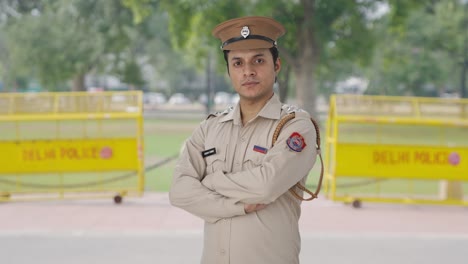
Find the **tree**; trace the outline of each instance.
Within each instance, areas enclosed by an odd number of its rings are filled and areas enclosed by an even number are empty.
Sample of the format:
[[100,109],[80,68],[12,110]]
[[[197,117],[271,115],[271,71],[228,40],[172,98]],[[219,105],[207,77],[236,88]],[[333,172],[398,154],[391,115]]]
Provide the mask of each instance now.
[[[17,72],[25,72],[38,77],[42,84],[56,87],[62,82],[73,79],[73,85],[72,90],[84,90],[84,75],[90,71],[123,73],[126,67],[137,66],[131,52],[131,33],[134,27],[131,11],[123,6],[121,0],[97,1],[77,0],[73,1],[63,0],[43,0],[32,6],[22,6],[23,1],[11,1],[9,8],[19,8],[15,11],[18,15],[10,18],[6,26],[8,50],[11,54],[13,66]],[[128,62],[130,66],[125,66]],[[129,76],[127,71],[127,81]],[[120,66],[123,62],[124,66]]]
[[209,2],[201,1],[164,1],[164,5],[170,16],[170,30],[174,36],[173,40],[176,45],[192,51],[197,43],[197,58],[206,54],[206,50],[219,45],[210,35],[212,28],[218,23],[230,18],[246,15],[258,15],[271,16],[284,24],[288,32],[284,38],[278,42],[281,56],[291,67],[296,85],[296,97],[299,105],[311,113],[315,114],[315,101],[316,93],[315,82],[317,70],[320,64],[325,67],[332,60],[338,59],[345,60],[356,60],[364,63],[369,61],[371,48],[374,43],[371,30],[372,20],[367,15],[380,1],[360,1],[338,0],[334,1],[314,0],[289,1],[283,0],[267,0],[213,1]]
[[16,18],[20,17],[22,13],[27,13],[38,6],[39,3],[35,1],[33,2],[29,1],[13,0],[5,0],[0,2],[0,75],[5,86],[7,91],[15,91],[19,88],[26,86],[26,82],[27,78],[23,75],[16,72],[13,68],[13,63],[11,53],[7,46],[7,35],[4,29],[7,25],[10,17]]
[[[173,43],[179,48],[190,52],[195,63],[203,63],[202,57],[206,57],[207,51],[213,47],[219,45],[210,35],[211,29],[218,23],[227,19],[245,15],[261,15],[273,17],[283,23],[288,30],[288,34],[279,42],[281,55],[293,72],[296,88],[296,96],[298,104],[313,114],[315,114],[316,80],[325,81],[322,77],[328,77],[333,74],[334,69],[342,69],[344,64],[353,66],[349,73],[365,66],[371,61],[373,48],[375,41],[375,24],[383,18],[390,17],[390,24],[395,28],[401,27],[411,11],[416,8],[433,5],[440,0],[423,1],[411,0],[300,0],[296,1],[280,0],[245,0],[231,1],[175,0],[161,0],[162,5],[168,12],[170,19],[169,27],[173,37]],[[375,17],[374,12],[387,6],[388,12]],[[145,4],[146,0],[127,0],[134,5]]]
[[460,60],[463,56],[463,34],[466,30],[463,25],[463,8],[458,0],[434,1],[419,8],[413,9],[402,23],[390,25],[390,20],[379,25],[379,36],[381,40],[377,47],[373,64],[368,75],[371,80],[370,93],[390,95],[398,95],[407,94],[419,96],[437,96],[446,91],[454,91],[458,84],[458,74],[460,70]]

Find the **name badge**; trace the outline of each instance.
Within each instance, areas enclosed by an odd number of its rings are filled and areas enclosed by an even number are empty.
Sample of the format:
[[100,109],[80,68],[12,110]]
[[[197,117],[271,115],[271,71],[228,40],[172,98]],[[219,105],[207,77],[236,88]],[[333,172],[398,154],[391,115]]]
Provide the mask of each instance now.
[[216,149],[214,148],[212,148],[201,152],[203,158],[216,154]]

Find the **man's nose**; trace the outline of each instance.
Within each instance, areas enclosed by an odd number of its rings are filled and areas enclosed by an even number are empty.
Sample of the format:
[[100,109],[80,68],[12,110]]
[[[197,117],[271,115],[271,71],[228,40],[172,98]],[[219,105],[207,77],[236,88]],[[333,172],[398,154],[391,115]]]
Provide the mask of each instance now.
[[255,76],[256,74],[255,67],[252,65],[246,64],[244,68],[244,75],[247,76]]

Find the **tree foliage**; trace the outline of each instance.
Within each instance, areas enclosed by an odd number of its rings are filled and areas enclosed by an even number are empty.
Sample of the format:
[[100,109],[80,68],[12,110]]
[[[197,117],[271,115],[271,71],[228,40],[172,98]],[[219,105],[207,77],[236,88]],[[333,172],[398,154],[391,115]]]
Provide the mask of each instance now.
[[352,61],[358,63],[365,64],[370,61],[372,49],[374,42],[372,27],[374,21],[368,15],[381,1],[362,1],[338,0],[334,1],[314,0],[289,1],[285,0],[255,0],[227,1],[187,1],[183,0],[173,1],[164,1],[164,6],[170,15],[170,29],[173,36],[173,40],[176,45],[192,51],[196,43],[199,48],[193,54],[199,57],[205,54],[207,50],[220,44],[210,36],[211,29],[217,24],[227,19],[245,15],[259,15],[272,17],[284,24],[288,32],[286,36],[279,41],[281,56],[292,68],[296,85],[296,97],[299,104],[311,113],[315,113],[315,102],[316,92],[315,81],[320,68],[329,68],[334,61]]
[[[278,78],[282,97],[287,93],[288,84],[295,87],[289,94],[295,94],[298,104],[314,115],[317,93],[328,94],[333,93],[336,83],[352,76],[361,76],[370,80],[369,93],[396,95],[408,94],[419,95],[432,95],[457,88],[466,74],[460,65],[466,65],[466,8],[461,0],[333,0],[240,0],[236,1],[204,0],[114,0],[99,1],[78,0],[0,0],[0,72],[3,76],[3,81],[11,82],[15,79],[24,83],[24,77],[31,76],[38,79],[50,89],[60,89],[66,81],[73,80],[77,88],[83,89],[83,77],[90,73],[115,75],[128,84],[137,87],[145,85],[143,69],[152,71],[153,82],[171,87],[171,93],[180,90],[200,89],[205,84],[203,80],[210,73],[211,58],[216,57],[218,73],[225,72],[225,64],[218,49],[220,42],[211,36],[211,30],[219,23],[228,19],[248,15],[256,15],[273,17],[285,25],[288,33],[278,41],[284,69]],[[224,87],[223,82],[216,82],[220,87]]]
[[[38,5],[19,8],[22,5],[13,5],[9,8],[17,7],[17,16],[10,17],[5,25],[8,49],[11,54],[13,73],[36,76],[41,83],[54,89],[61,83],[71,79],[77,80],[75,90],[83,90],[83,76],[90,71],[123,73],[127,63],[134,63],[131,51],[132,40],[131,36],[134,29],[132,15],[129,9],[123,7],[120,0],[98,1],[76,0],[72,1],[66,0],[42,0]],[[133,80],[126,74],[127,81]]]
[[464,12],[461,2],[457,0],[449,0],[445,1],[434,1],[410,13],[405,21],[397,26],[392,25],[387,22],[379,26],[381,41],[375,54],[373,66],[369,70],[369,76],[371,83],[369,93],[392,95],[398,95],[407,94],[419,96],[438,96],[445,92],[455,92],[459,84],[460,64],[464,49],[464,40],[466,33],[466,28],[463,24]]

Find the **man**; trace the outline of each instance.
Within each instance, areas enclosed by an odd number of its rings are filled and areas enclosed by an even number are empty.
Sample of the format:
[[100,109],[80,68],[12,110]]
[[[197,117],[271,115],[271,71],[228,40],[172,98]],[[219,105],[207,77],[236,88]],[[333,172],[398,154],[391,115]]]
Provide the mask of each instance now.
[[205,220],[202,264],[290,264],[299,263],[300,239],[298,224],[301,202],[287,191],[298,182],[304,184],[307,176],[314,164],[317,152],[315,147],[316,133],[308,113],[296,110],[295,118],[285,124],[273,146],[273,134],[282,117],[288,114],[293,108],[282,105],[272,89],[281,66],[275,41],[286,32],[284,27],[273,19],[262,17],[244,17],[226,21],[214,28],[213,35],[221,40],[230,80],[240,99],[235,107],[221,113],[212,115],[202,122],[187,141],[175,169],[170,194],[171,203]]

